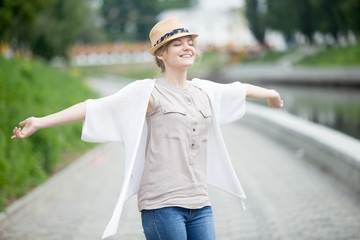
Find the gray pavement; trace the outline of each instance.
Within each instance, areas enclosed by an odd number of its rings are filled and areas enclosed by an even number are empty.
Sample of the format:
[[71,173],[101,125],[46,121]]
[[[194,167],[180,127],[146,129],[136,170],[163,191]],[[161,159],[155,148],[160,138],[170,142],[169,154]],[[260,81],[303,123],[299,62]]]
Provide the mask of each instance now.
[[[292,150],[244,124],[245,120],[221,127],[233,163],[247,195],[246,205],[248,210],[243,211],[238,198],[210,186],[209,191],[213,207],[216,230],[218,240],[266,240],[276,239],[281,240],[293,239],[298,240],[351,240],[360,239],[360,194],[352,191],[327,173],[312,164],[305,158],[299,158],[297,151]],[[121,186],[123,175],[123,148],[120,144],[112,143],[98,146],[42,186],[38,192],[34,191],[27,196],[28,200],[19,207],[14,207],[0,223],[0,239],[38,240],[67,239],[81,240],[99,239],[110,217]],[[110,239],[145,239],[142,233],[141,223],[135,196],[126,203],[117,235]]]

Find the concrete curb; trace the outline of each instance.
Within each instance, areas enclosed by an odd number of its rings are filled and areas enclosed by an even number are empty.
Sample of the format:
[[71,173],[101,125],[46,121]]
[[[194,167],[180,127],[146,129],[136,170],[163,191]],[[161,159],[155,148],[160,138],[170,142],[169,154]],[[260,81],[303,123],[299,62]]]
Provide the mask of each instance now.
[[306,157],[355,190],[360,192],[360,141],[347,135],[324,126],[305,120],[280,110],[276,110],[266,107],[250,103],[247,103],[247,113],[243,120],[246,124],[255,128],[273,137],[277,140],[296,150],[298,158]]
[[268,84],[302,85],[307,85],[311,86],[315,85],[352,86],[360,86],[360,71],[358,67],[340,67],[322,68],[318,67],[314,68],[308,67],[292,67],[291,65],[283,64],[245,64],[241,65],[236,65],[225,68],[219,75],[222,79],[226,79],[227,82],[239,81],[241,79],[245,80],[246,82]]

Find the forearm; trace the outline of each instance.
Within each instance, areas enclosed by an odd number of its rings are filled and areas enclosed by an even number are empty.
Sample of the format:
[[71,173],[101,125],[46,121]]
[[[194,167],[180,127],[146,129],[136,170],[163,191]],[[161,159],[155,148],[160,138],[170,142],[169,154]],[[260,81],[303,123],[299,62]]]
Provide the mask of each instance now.
[[48,128],[75,122],[85,120],[86,106],[85,102],[82,102],[68,108],[59,112],[46,116],[41,118],[31,117],[19,123],[20,127],[15,127],[13,131],[14,135],[10,138],[12,139],[21,138],[25,138],[30,136],[38,130],[42,128]]
[[85,120],[86,106],[85,102],[81,102],[68,108],[61,111],[44,117],[38,118],[37,119],[38,128],[47,128],[71,123]]
[[256,99],[264,99],[273,98],[279,96],[279,95],[275,90],[269,89],[264,88],[249,84],[242,84],[245,86],[246,90],[246,96],[247,98]]
[[282,100],[280,95],[277,91],[256,86],[249,84],[244,84],[244,85],[246,89],[246,96],[247,98],[258,99],[266,99],[267,101],[269,106],[273,108],[282,108],[284,104],[283,100]]

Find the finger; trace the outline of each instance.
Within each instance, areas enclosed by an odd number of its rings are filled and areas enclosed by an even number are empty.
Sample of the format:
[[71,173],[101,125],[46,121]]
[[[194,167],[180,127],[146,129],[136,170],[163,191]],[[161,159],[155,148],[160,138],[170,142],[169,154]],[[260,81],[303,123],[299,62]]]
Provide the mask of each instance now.
[[17,132],[16,128],[14,128],[13,133],[14,135],[10,138],[13,139],[17,138]]
[[20,126],[24,126],[26,124],[26,120],[23,121],[19,123]]
[[23,129],[19,128],[18,129],[17,134],[18,138],[24,138],[24,133]]
[[17,138],[21,138],[22,132],[21,133],[21,128],[16,128],[15,134]]

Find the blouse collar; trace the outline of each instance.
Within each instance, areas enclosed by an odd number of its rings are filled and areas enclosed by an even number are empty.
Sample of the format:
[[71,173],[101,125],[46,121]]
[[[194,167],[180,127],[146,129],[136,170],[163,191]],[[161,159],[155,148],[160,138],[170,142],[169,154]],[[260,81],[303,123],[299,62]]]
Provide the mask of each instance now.
[[189,85],[189,87],[187,88],[179,88],[175,86],[175,85],[168,81],[163,78],[159,78],[155,80],[160,84],[172,91],[183,94],[189,93],[192,89],[193,87],[190,81],[187,81]]

